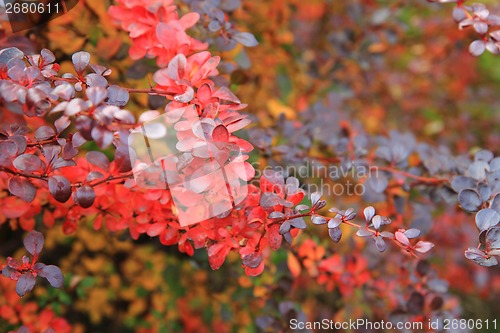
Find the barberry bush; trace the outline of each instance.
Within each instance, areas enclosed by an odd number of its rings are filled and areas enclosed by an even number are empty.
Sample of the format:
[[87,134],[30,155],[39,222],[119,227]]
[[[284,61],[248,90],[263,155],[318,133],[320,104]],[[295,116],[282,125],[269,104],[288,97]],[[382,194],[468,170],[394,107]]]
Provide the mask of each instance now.
[[[458,324],[452,330],[464,332],[497,325],[499,293],[500,221],[500,142],[496,92],[500,87],[500,15],[500,8],[465,1],[385,2],[190,0],[119,0],[112,2],[82,1],[70,12],[28,32],[2,34],[0,56],[0,214],[2,270],[0,304],[0,329],[7,332],[98,332],[108,330],[124,332],[293,332],[292,322],[304,323],[303,333],[314,330],[305,323],[324,320],[339,322],[360,319],[398,323],[422,323],[422,331],[442,330],[446,320]],[[134,143],[145,136],[148,150],[174,130],[175,156],[153,156],[152,149],[142,153]]]

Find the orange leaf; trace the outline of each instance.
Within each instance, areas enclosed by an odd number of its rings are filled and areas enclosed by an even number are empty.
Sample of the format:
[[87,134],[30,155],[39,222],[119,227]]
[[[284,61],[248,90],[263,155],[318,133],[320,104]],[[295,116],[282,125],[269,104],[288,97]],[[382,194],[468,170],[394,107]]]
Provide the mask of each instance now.
[[301,273],[301,269],[302,271],[301,265],[299,261],[294,254],[290,253],[288,253],[287,262],[289,269],[291,273],[295,278],[299,276]]

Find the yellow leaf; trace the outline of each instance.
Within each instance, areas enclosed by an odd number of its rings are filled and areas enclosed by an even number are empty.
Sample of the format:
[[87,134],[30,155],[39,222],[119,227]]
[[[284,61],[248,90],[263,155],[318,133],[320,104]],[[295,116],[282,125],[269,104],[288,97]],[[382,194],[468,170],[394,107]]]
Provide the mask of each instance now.
[[296,115],[295,111],[291,108],[283,104],[279,101],[275,99],[272,99],[267,102],[267,107],[269,110],[270,114],[277,118],[282,114],[284,114],[287,119],[295,119]]

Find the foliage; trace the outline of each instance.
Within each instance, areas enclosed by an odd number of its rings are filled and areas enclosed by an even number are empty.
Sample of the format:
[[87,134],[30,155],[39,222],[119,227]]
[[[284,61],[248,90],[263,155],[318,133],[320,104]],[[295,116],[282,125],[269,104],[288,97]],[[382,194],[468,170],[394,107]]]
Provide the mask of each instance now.
[[[23,244],[32,257],[22,256],[22,264],[8,256],[2,274],[15,282],[18,296],[30,295],[38,275],[60,290],[40,289],[39,294],[20,304],[11,292],[0,298],[6,328],[23,325],[17,332],[53,332],[85,331],[85,325],[99,325],[115,315],[125,323],[109,325],[139,332],[190,331],[229,331],[247,326],[266,332],[287,331],[289,317],[304,321],[327,317],[339,321],[355,317],[400,321],[422,321],[461,317],[459,300],[449,285],[467,295],[498,297],[498,272],[497,259],[500,254],[500,158],[493,142],[482,142],[493,149],[480,149],[469,135],[453,142],[455,131],[463,131],[465,120],[457,120],[439,141],[424,142],[446,128],[439,112],[424,108],[447,106],[453,98],[471,89],[470,105],[482,96],[487,102],[489,91],[475,93],[474,83],[480,82],[469,54],[500,53],[499,19],[482,5],[456,1],[453,16],[461,29],[471,27],[480,36],[466,48],[454,29],[443,33],[460,47],[446,45],[428,54],[399,41],[412,33],[431,46],[443,43],[436,32],[441,26],[399,4],[274,1],[262,4],[236,1],[173,1],[119,0],[111,7],[84,1],[73,11],[49,23],[38,41],[42,46],[40,53],[7,39],[0,53],[0,185],[6,195],[0,196],[0,225],[9,232],[28,231]],[[138,152],[129,149],[139,128],[147,129],[153,138],[166,136],[165,124],[177,130],[177,156],[171,160],[155,159],[147,169],[137,163]],[[390,129],[384,118],[394,104],[402,107],[397,111],[414,118],[417,135]],[[51,258],[62,267],[67,282],[58,266],[38,263],[45,237],[34,229],[46,231],[52,248],[66,248],[68,254]],[[164,162],[183,186],[161,188]],[[403,75],[407,68],[418,77],[414,90]],[[434,97],[429,85],[433,75],[443,84]],[[67,43],[56,37],[58,28],[73,35]],[[88,32],[85,28],[91,20],[98,22],[101,30]],[[452,65],[433,64],[451,52]],[[218,183],[212,175],[222,171],[227,183]],[[363,11],[376,9],[370,20],[363,20]],[[454,70],[463,66],[463,74],[454,82]],[[2,290],[12,288],[12,281],[2,279]],[[226,320],[235,314],[243,318],[240,324]],[[217,214],[207,215],[206,204],[215,206]],[[185,175],[191,170],[201,170],[193,180]],[[252,312],[250,319],[241,313],[247,305]],[[325,41],[308,37],[325,32]],[[347,193],[358,184],[364,193]],[[74,320],[84,312],[87,324]],[[426,117],[431,121],[423,127],[417,125]],[[208,300],[212,294],[221,299],[215,302]],[[498,143],[500,138],[480,138]],[[210,277],[221,280],[210,286]],[[332,299],[322,299],[326,290]],[[60,227],[65,236],[53,232]],[[227,191],[231,201],[223,201]],[[256,301],[244,306],[252,296]],[[324,304],[329,310],[317,311]]]

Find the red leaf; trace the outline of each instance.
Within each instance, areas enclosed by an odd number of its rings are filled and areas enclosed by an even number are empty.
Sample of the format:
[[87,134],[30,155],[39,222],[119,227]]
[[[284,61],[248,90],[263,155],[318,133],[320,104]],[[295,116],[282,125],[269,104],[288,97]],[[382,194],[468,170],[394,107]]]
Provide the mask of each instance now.
[[256,276],[260,275],[263,271],[265,266],[263,261],[259,266],[255,268],[251,268],[247,266],[245,268],[245,274],[248,276]]
[[55,218],[53,214],[48,210],[44,210],[43,217],[43,224],[48,228],[50,228],[54,226],[55,222]]
[[268,237],[269,245],[270,245],[272,249],[276,250],[280,248],[282,241],[282,236],[279,232],[280,227],[279,224],[271,225],[268,229]]
[[208,255],[209,263],[212,269],[215,270],[219,269],[220,267],[224,262],[226,257],[229,253],[230,252],[230,248],[227,244],[223,243],[216,243],[208,248]]
[[3,198],[1,202],[0,209],[5,216],[10,219],[18,218],[24,215],[31,207],[29,204],[13,196]]
[[227,129],[224,125],[223,126],[222,124],[215,127],[212,133],[212,138],[214,141],[223,142],[228,142],[229,138],[229,133]]

